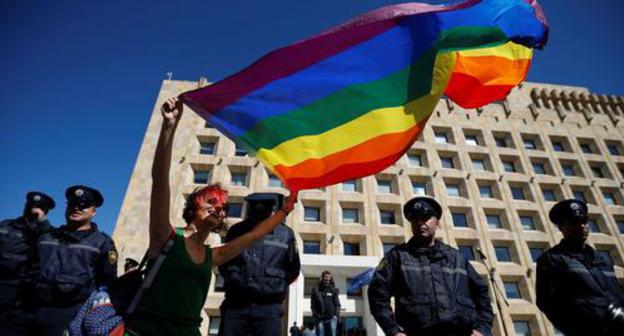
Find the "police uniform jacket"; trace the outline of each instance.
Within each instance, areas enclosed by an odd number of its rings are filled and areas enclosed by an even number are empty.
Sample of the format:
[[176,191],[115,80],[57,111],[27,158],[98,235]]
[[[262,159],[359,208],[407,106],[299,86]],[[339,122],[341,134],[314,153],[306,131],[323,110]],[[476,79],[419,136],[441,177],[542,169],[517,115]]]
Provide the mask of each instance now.
[[611,304],[624,306],[624,294],[615,277],[614,268],[611,262],[598,254],[592,247],[576,248],[572,247],[564,241],[544,253],[537,261],[536,288],[537,294],[537,305],[546,315],[556,328],[568,336],[581,335],[607,335],[601,332],[602,328],[608,324],[607,307]]
[[[279,224],[275,229],[261,240],[257,241],[250,247],[246,249],[237,257],[219,267],[220,273],[224,278],[226,304],[241,305],[248,303],[281,303],[287,294],[289,284],[295,280],[300,272],[300,262],[293,230],[284,224]],[[233,226],[228,232],[225,241],[230,241],[252,230],[257,222],[248,218]]]
[[[368,295],[371,313],[386,335],[394,335],[401,330],[410,335],[469,335],[471,330],[478,330],[484,335],[490,335],[493,315],[489,297],[487,284],[476,272],[467,259],[456,250],[443,243],[436,241],[433,247],[417,247],[413,239],[390,250],[379,265],[369,286]],[[391,311],[390,301],[391,296],[395,297],[396,314]]]
[[40,262],[39,267],[39,276],[37,282],[37,293],[40,304],[59,307],[70,306],[84,301],[95,288],[104,285],[108,286],[116,278],[117,266],[117,253],[112,239],[104,233],[99,231],[95,223],[91,223],[91,229],[82,231],[68,231],[66,225],[41,236],[38,243],[38,250]]
[[36,221],[28,223],[23,216],[18,218],[7,220],[0,222],[0,291],[0,313],[14,306],[20,301],[27,303],[32,302],[33,282],[36,275],[36,254],[35,252],[38,238],[42,234],[48,232],[52,228],[48,219],[41,222]]
[[0,282],[13,282],[17,284],[17,279],[23,279],[34,261],[36,244],[40,235],[50,231],[51,227],[50,222],[47,220],[40,222],[27,223],[23,216],[15,219],[0,222]]

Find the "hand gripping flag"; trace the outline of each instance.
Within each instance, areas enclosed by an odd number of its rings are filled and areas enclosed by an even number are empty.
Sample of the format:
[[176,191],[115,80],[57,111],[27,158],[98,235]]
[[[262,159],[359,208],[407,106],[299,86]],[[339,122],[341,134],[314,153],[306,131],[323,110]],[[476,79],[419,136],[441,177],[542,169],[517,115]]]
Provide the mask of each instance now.
[[321,187],[377,173],[392,164],[403,155],[423,130],[426,122],[443,94],[464,108],[478,107],[503,98],[526,77],[534,48],[540,48],[546,44],[548,27],[541,9],[535,0],[469,0],[458,4],[445,6],[411,3],[388,6],[362,15],[340,26],[311,38],[271,52],[244,70],[206,87],[185,93],[181,96],[185,103],[220,131],[252,154],[281,179],[291,191]]

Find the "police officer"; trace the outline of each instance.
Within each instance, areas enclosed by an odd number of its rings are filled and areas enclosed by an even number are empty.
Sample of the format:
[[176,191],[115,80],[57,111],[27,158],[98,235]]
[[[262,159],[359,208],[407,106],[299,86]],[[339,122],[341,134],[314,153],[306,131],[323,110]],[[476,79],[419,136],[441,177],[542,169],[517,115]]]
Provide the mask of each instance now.
[[[488,291],[488,286],[476,272],[465,257],[456,250],[445,244],[434,239],[442,212],[440,205],[433,199],[425,197],[416,197],[405,204],[403,210],[405,216],[411,225],[413,236],[409,241],[398,246],[389,251],[376,269],[368,290],[370,310],[375,319],[386,335],[451,336],[490,335],[493,316]],[[395,297],[395,314],[390,305],[390,297]]]
[[83,185],[75,185],[66,190],[67,207],[65,214],[67,224],[42,235],[39,240],[37,249],[39,261],[38,276],[36,283],[37,304],[32,310],[26,311],[17,320],[13,334],[24,335],[44,335],[57,336],[62,335],[86,298],[97,287],[110,284],[116,277],[117,261],[117,253],[112,239],[100,230],[92,220],[96,213],[96,208],[103,204],[103,198],[99,191]]
[[624,293],[617,281],[611,261],[604,258],[586,243],[589,232],[587,204],[570,198],[556,204],[549,213],[549,218],[563,234],[562,242],[545,252],[537,261],[536,287],[537,295],[537,306],[549,318],[553,325],[567,336],[582,335],[624,335]]
[[0,222],[0,332],[4,327],[4,323],[9,322],[9,310],[13,309],[18,302],[26,300],[25,295],[32,293],[32,288],[28,288],[32,281],[35,259],[35,250],[37,241],[40,235],[49,231],[51,226],[47,218],[48,211],[55,207],[55,201],[49,196],[40,192],[27,192],[26,201],[22,216]]
[[[286,296],[289,284],[295,280],[300,272],[300,261],[297,249],[293,230],[282,223],[278,226],[262,240],[259,240],[233,260],[220,266],[219,271],[224,276],[225,300],[221,307],[221,325],[219,333],[222,336],[260,335],[265,336],[282,335],[282,325],[281,318],[283,314],[282,303]],[[225,240],[227,242],[248,232],[257,224],[270,216],[282,206],[283,200],[283,195],[275,193],[257,193],[248,195],[245,199],[247,203],[247,217],[241,222],[235,225],[228,231]]]

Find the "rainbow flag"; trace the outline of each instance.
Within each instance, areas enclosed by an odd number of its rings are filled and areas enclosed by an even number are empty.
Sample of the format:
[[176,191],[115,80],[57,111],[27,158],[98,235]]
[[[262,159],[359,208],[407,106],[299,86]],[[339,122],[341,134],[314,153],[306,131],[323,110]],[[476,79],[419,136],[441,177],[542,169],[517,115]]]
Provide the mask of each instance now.
[[377,173],[392,164],[403,155],[422,131],[429,117],[443,94],[465,108],[477,107],[503,98],[526,77],[534,48],[541,48],[547,41],[548,26],[540,7],[535,0],[469,0],[458,4],[444,6],[411,3],[388,6],[362,15],[340,26],[311,38],[271,52],[244,70],[211,85],[182,94],[185,103],[227,136],[246,149],[278,176],[291,191],[321,187]]

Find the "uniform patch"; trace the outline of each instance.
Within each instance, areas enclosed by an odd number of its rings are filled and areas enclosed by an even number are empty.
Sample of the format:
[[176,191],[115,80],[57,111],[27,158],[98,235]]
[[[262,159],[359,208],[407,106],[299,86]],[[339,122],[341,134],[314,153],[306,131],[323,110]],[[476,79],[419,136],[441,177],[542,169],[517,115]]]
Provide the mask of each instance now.
[[118,259],[118,255],[116,251],[112,250],[108,252],[108,259],[111,265],[112,264],[116,264]]

